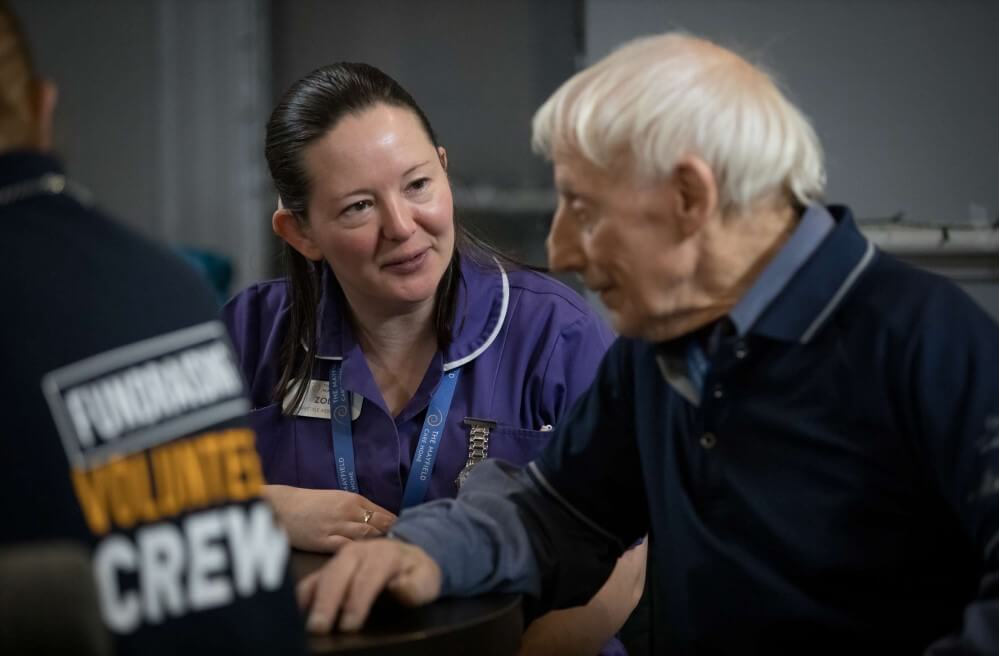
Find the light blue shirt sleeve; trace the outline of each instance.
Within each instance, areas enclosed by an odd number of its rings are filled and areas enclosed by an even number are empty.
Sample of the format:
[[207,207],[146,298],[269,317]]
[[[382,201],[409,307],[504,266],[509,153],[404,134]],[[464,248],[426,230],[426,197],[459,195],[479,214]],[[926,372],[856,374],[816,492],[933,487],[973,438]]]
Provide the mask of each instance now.
[[437,562],[443,573],[442,596],[471,596],[488,592],[522,593],[537,596],[541,588],[541,577],[528,533],[519,515],[517,504],[510,499],[514,496],[533,493],[533,485],[521,469],[499,460],[487,460],[473,470],[458,499],[441,499],[405,510],[390,532],[390,536],[419,546]]

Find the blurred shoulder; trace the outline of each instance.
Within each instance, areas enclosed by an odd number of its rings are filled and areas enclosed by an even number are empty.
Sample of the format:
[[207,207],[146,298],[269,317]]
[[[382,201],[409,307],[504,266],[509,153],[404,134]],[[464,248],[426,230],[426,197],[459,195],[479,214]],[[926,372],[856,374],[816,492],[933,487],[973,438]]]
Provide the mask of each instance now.
[[289,285],[287,280],[282,278],[256,282],[245,288],[232,297],[224,306],[227,314],[240,308],[252,307],[259,312],[265,312],[269,311],[276,314],[289,304]]
[[614,333],[600,314],[578,293],[563,283],[544,273],[525,269],[517,269],[509,272],[511,304],[511,325],[526,330],[538,330],[543,324],[548,330],[555,331],[571,343],[587,343],[601,351],[605,350],[614,339]]
[[999,327],[983,308],[953,281],[935,273],[917,268],[890,255],[879,253],[868,274],[858,284],[858,292],[851,297],[846,305],[852,319],[866,319],[907,340],[927,334],[937,334],[943,342],[951,342],[964,335],[976,332],[988,333],[993,337],[999,337]]
[[548,274],[528,269],[512,269],[508,274],[511,293],[511,297],[517,297],[521,310],[530,309],[540,309],[547,306],[557,309],[566,321],[586,319],[602,321],[594,308],[577,292]]

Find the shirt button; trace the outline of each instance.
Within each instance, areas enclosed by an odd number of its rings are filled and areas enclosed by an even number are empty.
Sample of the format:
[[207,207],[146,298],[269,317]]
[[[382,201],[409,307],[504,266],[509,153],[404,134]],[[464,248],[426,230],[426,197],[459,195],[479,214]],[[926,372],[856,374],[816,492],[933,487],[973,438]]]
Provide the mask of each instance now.
[[744,341],[740,341],[735,344],[734,351],[735,357],[740,360],[745,358],[748,354],[748,348]]
[[721,399],[724,395],[723,388],[721,384],[716,384],[713,388],[712,394],[715,399]]
[[701,446],[705,449],[710,449],[714,448],[717,443],[717,438],[712,432],[707,432],[701,436],[699,441]]

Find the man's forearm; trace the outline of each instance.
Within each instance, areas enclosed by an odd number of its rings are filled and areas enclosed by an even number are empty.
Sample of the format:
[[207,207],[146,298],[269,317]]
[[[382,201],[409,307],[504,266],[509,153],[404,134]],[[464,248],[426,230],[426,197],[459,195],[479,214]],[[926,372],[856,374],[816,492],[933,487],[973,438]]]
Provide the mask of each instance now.
[[537,598],[539,610],[577,606],[588,602],[608,577],[623,550],[617,540],[595,532],[549,495],[537,487],[523,470],[498,461],[487,461],[477,467],[457,498],[429,503],[404,512],[390,535],[420,546],[440,565],[443,575],[443,595],[468,596],[493,591],[522,593]]
[[508,592],[538,595],[541,579],[528,535],[516,504],[510,497],[515,493],[524,487],[505,466],[501,468],[489,460],[476,468],[457,499],[444,499],[421,505],[405,511],[390,532],[390,536],[421,546],[440,566],[443,574],[442,594],[448,596],[468,596],[490,592]]

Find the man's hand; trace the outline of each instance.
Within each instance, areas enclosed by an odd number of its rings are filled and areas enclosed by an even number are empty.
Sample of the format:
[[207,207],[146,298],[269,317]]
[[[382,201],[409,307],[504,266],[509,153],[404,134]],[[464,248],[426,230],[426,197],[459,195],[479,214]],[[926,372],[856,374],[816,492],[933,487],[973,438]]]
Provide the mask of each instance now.
[[352,540],[383,536],[396,519],[394,514],[355,493],[338,490],[319,490],[299,488],[281,485],[266,485],[263,490],[264,496],[273,506],[280,521],[288,533],[291,545],[297,549],[314,552],[331,553]]
[[436,562],[420,548],[397,540],[379,539],[347,544],[319,570],[304,578],[297,586],[297,595],[300,608],[309,609],[307,627],[310,632],[321,634],[330,632],[335,621],[341,631],[358,631],[366,620],[372,605],[380,592],[386,589],[404,605],[419,606],[435,600],[440,594],[442,574]]

